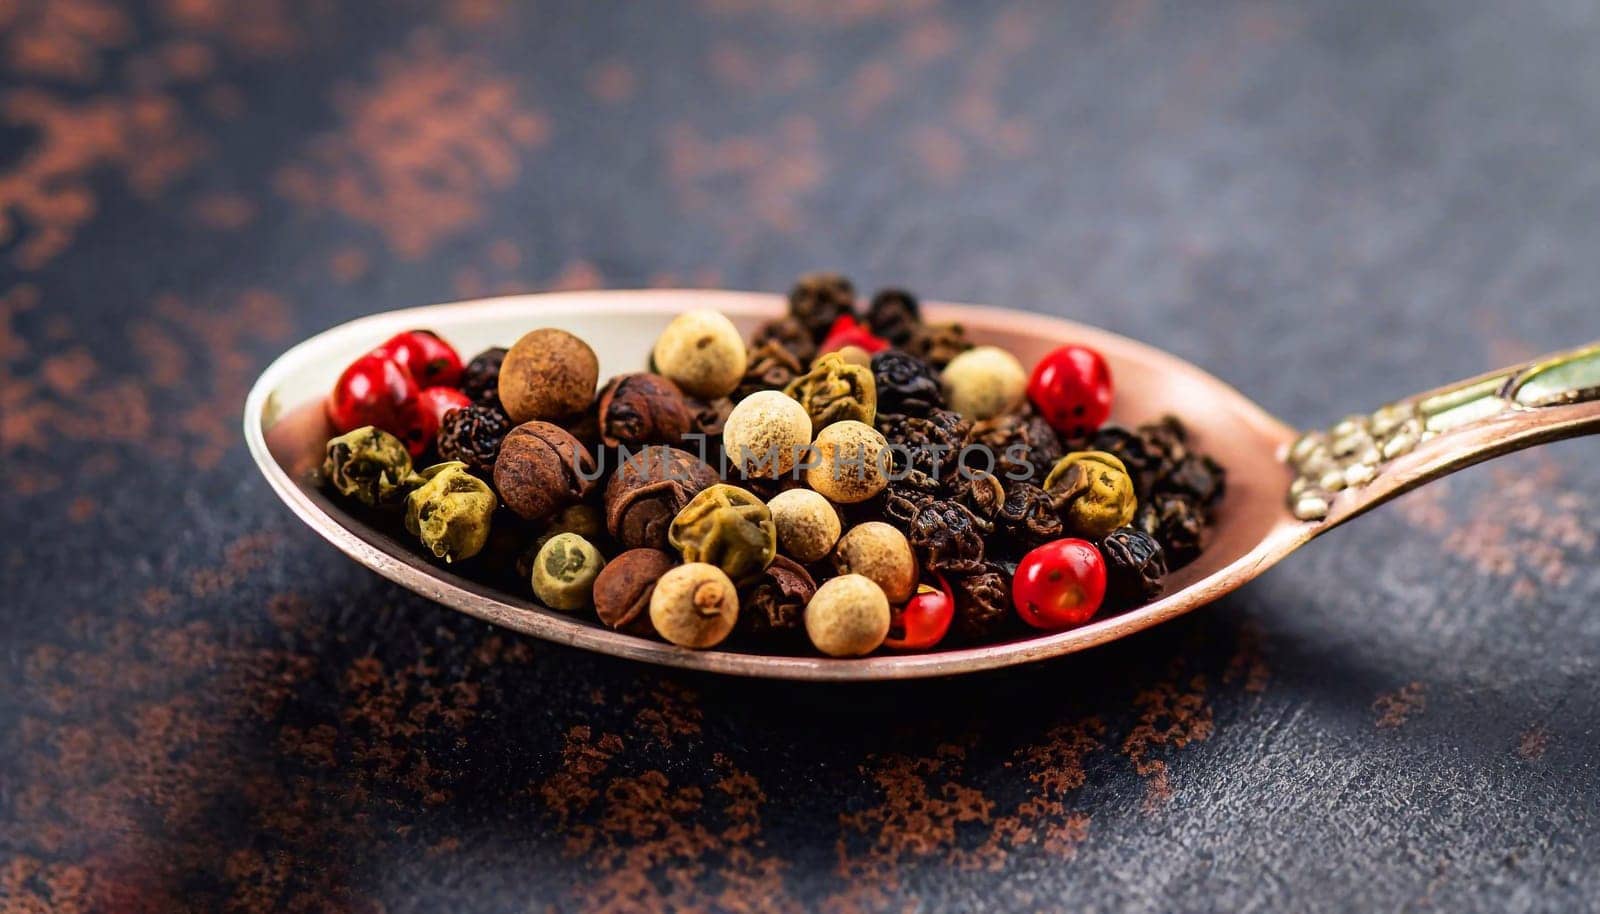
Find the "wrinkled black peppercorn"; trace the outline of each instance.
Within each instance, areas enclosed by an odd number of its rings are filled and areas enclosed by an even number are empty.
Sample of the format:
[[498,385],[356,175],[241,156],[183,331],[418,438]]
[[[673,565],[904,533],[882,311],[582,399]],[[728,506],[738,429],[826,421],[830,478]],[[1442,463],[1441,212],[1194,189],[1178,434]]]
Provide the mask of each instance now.
[[816,583],[804,566],[780,554],[762,572],[739,588],[740,608],[737,629],[756,637],[768,637],[795,632],[801,627],[805,607],[816,591]]
[[1074,449],[1106,451],[1122,461],[1134,483],[1136,493],[1142,502],[1161,487],[1161,481],[1173,473],[1179,463],[1188,456],[1187,433],[1176,417],[1168,416],[1156,422],[1143,424],[1132,430],[1114,425],[1103,426],[1086,442],[1075,444]]
[[950,578],[949,582],[956,603],[951,632],[959,640],[966,642],[991,641],[1004,629],[1012,618],[1011,584],[1014,568],[993,562],[985,562],[972,574]]
[[790,315],[810,331],[813,340],[820,342],[840,317],[854,315],[855,291],[851,282],[841,275],[832,273],[812,273],[801,277],[789,293]]
[[967,338],[963,327],[958,324],[919,325],[905,347],[908,352],[925,360],[941,370],[956,356],[974,346]]
[[498,382],[501,365],[507,352],[505,348],[493,347],[478,354],[464,367],[459,387],[474,403],[499,406]]
[[893,482],[876,498],[861,505],[863,520],[877,519],[886,521],[904,533],[909,531],[917,513],[924,504],[936,496],[932,493],[912,486],[903,481]]
[[1141,506],[1135,517],[1133,526],[1155,538],[1162,547],[1169,570],[1175,570],[1188,564],[1198,556],[1202,549],[1205,525],[1205,512],[1196,501],[1188,496],[1171,494],[1157,494]]
[[1053,428],[1029,406],[1025,406],[1020,411],[1000,415],[974,424],[966,437],[966,443],[985,447],[995,458],[995,472],[1006,484],[1020,479],[1041,485],[1055,464],[1065,453],[1059,437]]
[[960,414],[936,407],[923,416],[895,415],[880,416],[878,427],[891,447],[891,476],[897,479],[904,477],[908,484],[927,490],[948,483],[958,471],[960,455],[969,427]]
[[475,473],[486,477],[492,473],[494,463],[504,437],[515,425],[496,405],[476,404],[447,412],[440,423],[436,446],[443,461],[460,461]]
[[754,352],[769,343],[775,343],[791,353],[800,364],[803,371],[816,356],[817,343],[808,328],[793,316],[786,316],[765,323],[759,328],[751,340],[750,350]]
[[967,474],[957,474],[955,485],[957,502],[968,509],[980,523],[980,528],[986,535],[992,532],[1006,502],[1007,492],[1000,480],[992,474],[980,471],[973,471]]
[[1022,553],[1066,534],[1061,518],[1055,511],[1049,494],[1038,486],[1027,482],[1013,481],[1006,484],[1006,498],[998,514],[997,523],[1000,529],[1011,541],[1015,551]]
[[872,356],[872,369],[877,390],[877,411],[880,417],[890,414],[918,414],[946,406],[937,372],[923,360],[900,350],[886,349]]
[[912,520],[907,537],[924,568],[948,574],[969,574],[978,571],[984,558],[984,541],[977,518],[965,507],[950,500],[935,499],[922,503]]
[[1105,560],[1107,579],[1106,604],[1114,608],[1129,608],[1142,605],[1159,596],[1162,590],[1162,579],[1167,572],[1164,551],[1155,538],[1147,533],[1132,527],[1124,527],[1110,533],[1099,545]]
[[921,324],[920,303],[912,293],[899,289],[884,289],[875,294],[870,303],[867,315],[867,324],[872,333],[898,347],[905,347]]
[[799,360],[791,350],[778,341],[769,339],[749,351],[746,373],[731,397],[735,403],[756,392],[767,390],[783,390],[797,377],[805,373]]
[[1219,500],[1225,491],[1226,475],[1222,467],[1209,457],[1192,453],[1178,461],[1171,471],[1157,480],[1155,487],[1157,492],[1185,495],[1193,498],[1203,506],[1209,508]]

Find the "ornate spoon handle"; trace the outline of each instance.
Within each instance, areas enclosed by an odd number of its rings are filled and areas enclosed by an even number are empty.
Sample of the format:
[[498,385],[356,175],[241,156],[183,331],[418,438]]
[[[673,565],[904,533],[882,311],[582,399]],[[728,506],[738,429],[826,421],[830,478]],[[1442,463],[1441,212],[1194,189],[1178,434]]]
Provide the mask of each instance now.
[[1568,352],[1554,354],[1391,403],[1367,415],[1352,415],[1326,431],[1309,431],[1292,444],[1284,456],[1295,475],[1288,494],[1290,510],[1301,520],[1319,524],[1319,533],[1424,483],[1495,456],[1549,441],[1600,432],[1600,341]]

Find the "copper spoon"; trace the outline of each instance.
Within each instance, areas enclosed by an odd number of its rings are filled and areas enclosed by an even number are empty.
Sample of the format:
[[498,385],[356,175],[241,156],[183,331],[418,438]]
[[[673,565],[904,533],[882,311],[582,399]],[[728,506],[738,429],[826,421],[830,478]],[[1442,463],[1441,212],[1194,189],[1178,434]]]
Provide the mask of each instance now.
[[588,340],[600,356],[602,377],[636,369],[670,316],[691,307],[715,307],[747,331],[783,310],[783,299],[773,295],[685,290],[580,292],[517,296],[393,311],[353,321],[312,337],[281,356],[259,377],[247,400],[243,427],[250,451],[272,487],[300,518],[352,558],[418,594],[498,625],[561,643],[653,663],[739,675],[808,680],[871,680],[928,677],[996,668],[1064,655],[1131,634],[1197,608],[1243,586],[1308,541],[1416,486],[1494,456],[1543,442],[1600,431],[1600,343],[1538,359],[1389,404],[1373,413],[1356,415],[1323,432],[1298,433],[1219,380],[1170,354],[1102,330],[1042,315],[985,307],[929,304],[927,320],[962,322],[974,339],[1006,347],[1028,365],[1057,345],[1073,341],[1095,347],[1108,359],[1118,387],[1113,420],[1129,425],[1174,412],[1190,428],[1196,445],[1226,466],[1230,482],[1205,551],[1195,562],[1168,576],[1166,596],[1147,606],[1103,618],[1076,629],[997,644],[919,654],[881,654],[852,660],[685,649],[604,628],[591,620],[546,609],[524,596],[487,588],[426,560],[412,545],[352,518],[309,480],[329,436],[320,402],[344,364],[396,332],[420,327],[435,330],[465,353],[508,343],[535,326],[561,326]]

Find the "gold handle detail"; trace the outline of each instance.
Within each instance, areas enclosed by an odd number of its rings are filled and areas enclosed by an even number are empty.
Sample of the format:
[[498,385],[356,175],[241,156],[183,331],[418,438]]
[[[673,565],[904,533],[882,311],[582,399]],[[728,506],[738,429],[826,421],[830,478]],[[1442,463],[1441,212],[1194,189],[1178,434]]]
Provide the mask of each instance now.
[[1390,403],[1370,414],[1349,416],[1327,431],[1309,431],[1292,444],[1284,457],[1296,474],[1288,493],[1289,506],[1298,519],[1335,525],[1409,489],[1460,468],[1525,446],[1600,430],[1600,342]]

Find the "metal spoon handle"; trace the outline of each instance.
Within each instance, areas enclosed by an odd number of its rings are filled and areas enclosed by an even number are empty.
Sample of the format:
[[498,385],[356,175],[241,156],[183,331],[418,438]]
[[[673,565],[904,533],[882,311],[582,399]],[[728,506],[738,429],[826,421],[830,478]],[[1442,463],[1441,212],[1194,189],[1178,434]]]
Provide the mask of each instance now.
[[1318,534],[1424,483],[1495,456],[1550,441],[1600,432],[1600,341],[1569,351],[1550,355],[1391,403],[1370,414],[1350,416],[1329,430],[1306,432],[1283,455],[1295,474],[1288,496],[1290,509],[1301,520],[1318,523]]

